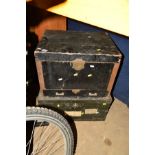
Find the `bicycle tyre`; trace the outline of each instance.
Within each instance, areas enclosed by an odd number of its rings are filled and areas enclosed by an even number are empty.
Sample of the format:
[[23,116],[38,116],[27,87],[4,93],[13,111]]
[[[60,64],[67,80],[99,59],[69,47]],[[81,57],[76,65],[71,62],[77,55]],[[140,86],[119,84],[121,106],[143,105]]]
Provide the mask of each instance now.
[[[27,107],[26,110],[26,122],[32,121],[39,122],[45,122],[53,124],[60,130],[63,136],[62,136],[64,140],[65,145],[64,148],[64,155],[73,155],[74,140],[72,131],[70,126],[66,119],[63,116],[56,112],[52,110],[46,108],[38,107]],[[36,154],[32,152],[31,154],[34,155]],[[40,153],[45,155],[46,155],[46,153]],[[47,153],[47,154],[48,155],[50,154],[51,155],[51,153]],[[33,129],[33,133],[34,135],[34,131]],[[39,154],[37,153],[36,153],[37,155]],[[32,133],[31,136],[32,138]]]

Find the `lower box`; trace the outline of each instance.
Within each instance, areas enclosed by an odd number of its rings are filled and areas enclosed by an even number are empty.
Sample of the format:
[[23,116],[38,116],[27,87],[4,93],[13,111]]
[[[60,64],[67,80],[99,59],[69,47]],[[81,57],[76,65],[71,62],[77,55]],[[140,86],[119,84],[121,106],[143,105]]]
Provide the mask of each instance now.
[[70,116],[71,117],[75,120],[84,121],[96,121],[105,120],[107,114],[111,105],[112,101],[112,99],[110,95],[109,95],[105,97],[79,97],[81,98],[73,97],[51,97],[45,96],[40,93],[37,99],[37,105],[39,106],[43,106],[51,108],[57,111]]

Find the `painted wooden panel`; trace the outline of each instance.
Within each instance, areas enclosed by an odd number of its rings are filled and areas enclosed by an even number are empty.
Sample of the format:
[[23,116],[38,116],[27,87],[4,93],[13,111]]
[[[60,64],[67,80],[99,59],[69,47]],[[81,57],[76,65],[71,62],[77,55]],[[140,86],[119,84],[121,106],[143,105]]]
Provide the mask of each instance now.
[[128,33],[128,0],[81,0],[66,0],[66,1],[58,5],[52,7],[48,9],[48,11],[56,13],[73,19],[89,24],[102,28],[121,34],[126,36],[130,35]]

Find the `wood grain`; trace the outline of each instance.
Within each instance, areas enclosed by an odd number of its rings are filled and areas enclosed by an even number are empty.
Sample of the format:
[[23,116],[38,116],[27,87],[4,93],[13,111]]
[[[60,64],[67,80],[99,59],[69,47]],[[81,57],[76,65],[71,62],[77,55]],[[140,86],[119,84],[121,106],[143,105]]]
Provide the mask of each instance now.
[[44,77],[43,76],[42,62],[37,60],[36,59],[36,64],[38,76],[40,88],[40,90],[42,93],[44,88],[45,89]]
[[111,93],[111,89],[112,90],[115,79],[120,65],[120,63],[115,63],[113,68],[111,76],[109,82],[107,89],[108,92]]

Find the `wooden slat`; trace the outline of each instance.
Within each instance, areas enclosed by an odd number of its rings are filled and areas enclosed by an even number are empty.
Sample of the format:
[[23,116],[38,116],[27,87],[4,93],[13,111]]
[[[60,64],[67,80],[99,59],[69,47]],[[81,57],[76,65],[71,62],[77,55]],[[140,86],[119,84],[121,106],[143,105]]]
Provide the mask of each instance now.
[[111,93],[111,89],[112,90],[115,79],[120,65],[120,63],[115,63],[113,68],[112,72],[109,83],[107,90],[110,94]]
[[42,93],[44,88],[45,90],[45,85],[44,80],[42,66],[42,62],[38,60],[36,60],[36,64],[38,76],[40,88],[40,90]]

